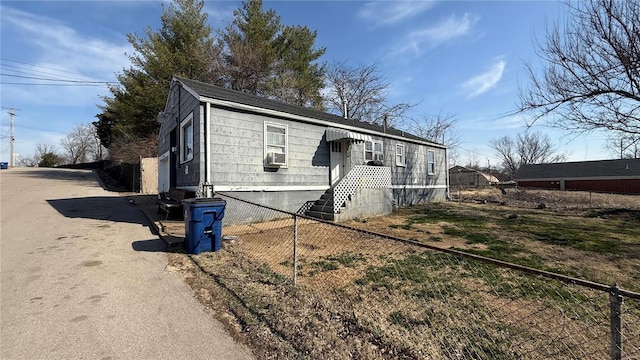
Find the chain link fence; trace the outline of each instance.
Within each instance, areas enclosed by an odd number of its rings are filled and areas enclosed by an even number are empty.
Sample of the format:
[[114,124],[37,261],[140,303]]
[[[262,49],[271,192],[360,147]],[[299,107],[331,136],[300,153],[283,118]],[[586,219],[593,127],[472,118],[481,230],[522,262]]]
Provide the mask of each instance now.
[[532,269],[464,253],[316,220],[245,201],[229,195],[216,194],[227,202],[223,233],[227,239],[220,253],[205,253],[193,257],[194,261],[234,295],[252,315],[248,321],[261,321],[292,348],[282,356],[293,358],[336,359],[344,358],[367,359],[634,359],[640,358],[640,294],[609,286]]

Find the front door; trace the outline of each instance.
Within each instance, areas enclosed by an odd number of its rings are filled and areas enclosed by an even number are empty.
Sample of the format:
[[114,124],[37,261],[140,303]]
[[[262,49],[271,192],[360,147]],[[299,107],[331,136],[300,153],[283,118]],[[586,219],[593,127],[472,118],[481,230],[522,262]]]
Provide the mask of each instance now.
[[335,185],[344,175],[344,153],[346,149],[344,149],[344,141],[331,141],[330,144],[330,151],[331,173],[331,185]]

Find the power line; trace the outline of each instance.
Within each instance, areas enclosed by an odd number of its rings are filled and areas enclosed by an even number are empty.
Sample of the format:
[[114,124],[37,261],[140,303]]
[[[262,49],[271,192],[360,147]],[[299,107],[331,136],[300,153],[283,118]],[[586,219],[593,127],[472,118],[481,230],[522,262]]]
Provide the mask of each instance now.
[[9,82],[0,82],[0,85],[16,85],[37,86],[72,86],[83,87],[81,86],[88,87],[95,87],[108,86],[112,83],[92,84],[67,84],[61,83],[63,84],[57,83],[31,83]]
[[10,74],[0,73],[1,76],[13,77],[18,78],[37,80],[51,81],[60,82],[74,83],[83,84],[109,84],[109,82],[94,81],[76,80],[70,80],[58,79],[50,78],[36,77],[30,76],[14,75]]
[[[38,72],[50,75],[59,75],[60,73],[64,73],[68,74],[82,77],[86,77],[85,75],[73,72],[43,66],[39,65],[30,64],[22,62],[4,58],[0,58],[1,64],[5,66],[18,67],[14,65],[7,64],[4,62],[8,62],[28,66],[30,67],[42,69],[54,71],[56,73],[50,73],[39,70],[29,69],[34,72]],[[21,68],[24,69],[24,67]]]
[[[21,66],[17,66],[6,64],[0,64],[0,68],[5,71],[34,76],[40,76],[44,75],[49,76],[53,75],[58,77],[63,76],[67,77],[70,75],[65,75],[58,72],[57,73],[53,72],[42,71],[31,68]],[[79,75],[75,75],[71,78],[73,79],[86,78],[86,76]]]

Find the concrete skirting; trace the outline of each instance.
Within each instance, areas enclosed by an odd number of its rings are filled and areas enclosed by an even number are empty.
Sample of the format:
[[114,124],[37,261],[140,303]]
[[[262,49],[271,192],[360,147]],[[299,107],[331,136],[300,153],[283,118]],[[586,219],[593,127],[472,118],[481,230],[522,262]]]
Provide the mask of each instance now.
[[346,202],[346,207],[342,208],[339,214],[335,214],[334,221],[339,222],[349,220],[358,217],[367,217],[379,215],[385,215],[390,214],[393,210],[393,194],[392,189],[380,188],[359,188],[351,198],[351,200]]

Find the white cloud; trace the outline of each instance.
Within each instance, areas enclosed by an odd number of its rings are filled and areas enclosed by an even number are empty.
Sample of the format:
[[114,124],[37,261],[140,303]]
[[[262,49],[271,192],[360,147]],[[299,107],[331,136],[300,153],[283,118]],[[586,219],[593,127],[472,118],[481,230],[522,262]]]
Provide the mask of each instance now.
[[467,97],[472,98],[481,95],[494,87],[499,82],[503,75],[506,64],[505,61],[500,59],[492,65],[489,70],[470,79],[462,84],[463,89],[467,92]]
[[219,28],[221,29],[227,26],[233,19],[233,12],[235,8],[232,4],[227,3],[223,2],[205,2],[203,12],[207,14],[209,23],[213,29]]
[[357,15],[361,18],[373,22],[376,26],[393,25],[399,23],[407,19],[415,16],[431,8],[436,3],[433,1],[373,1],[365,4],[360,10]]
[[420,29],[414,31],[409,34],[406,39],[395,53],[400,53],[408,51],[413,51],[419,54],[427,48],[432,48],[450,41],[454,39],[468,34],[479,19],[475,16],[468,13],[461,17],[452,16],[445,20],[433,26]]
[[[12,63],[21,74],[27,76],[88,81],[115,82],[115,74],[131,64],[125,53],[131,53],[133,49],[123,36],[119,43],[92,37],[82,33],[52,18],[36,15],[2,6],[2,33],[9,33],[21,40],[21,45],[34,55],[28,58],[4,53],[3,56],[12,60],[17,59],[25,63]],[[12,88],[13,95],[4,93],[25,102],[29,98],[31,102],[60,105],[71,104],[94,104],[98,101],[97,94],[107,94],[107,87],[51,86],[16,86]],[[20,83],[42,83],[47,81],[33,79],[20,79]],[[2,82],[9,82],[5,76]]]

